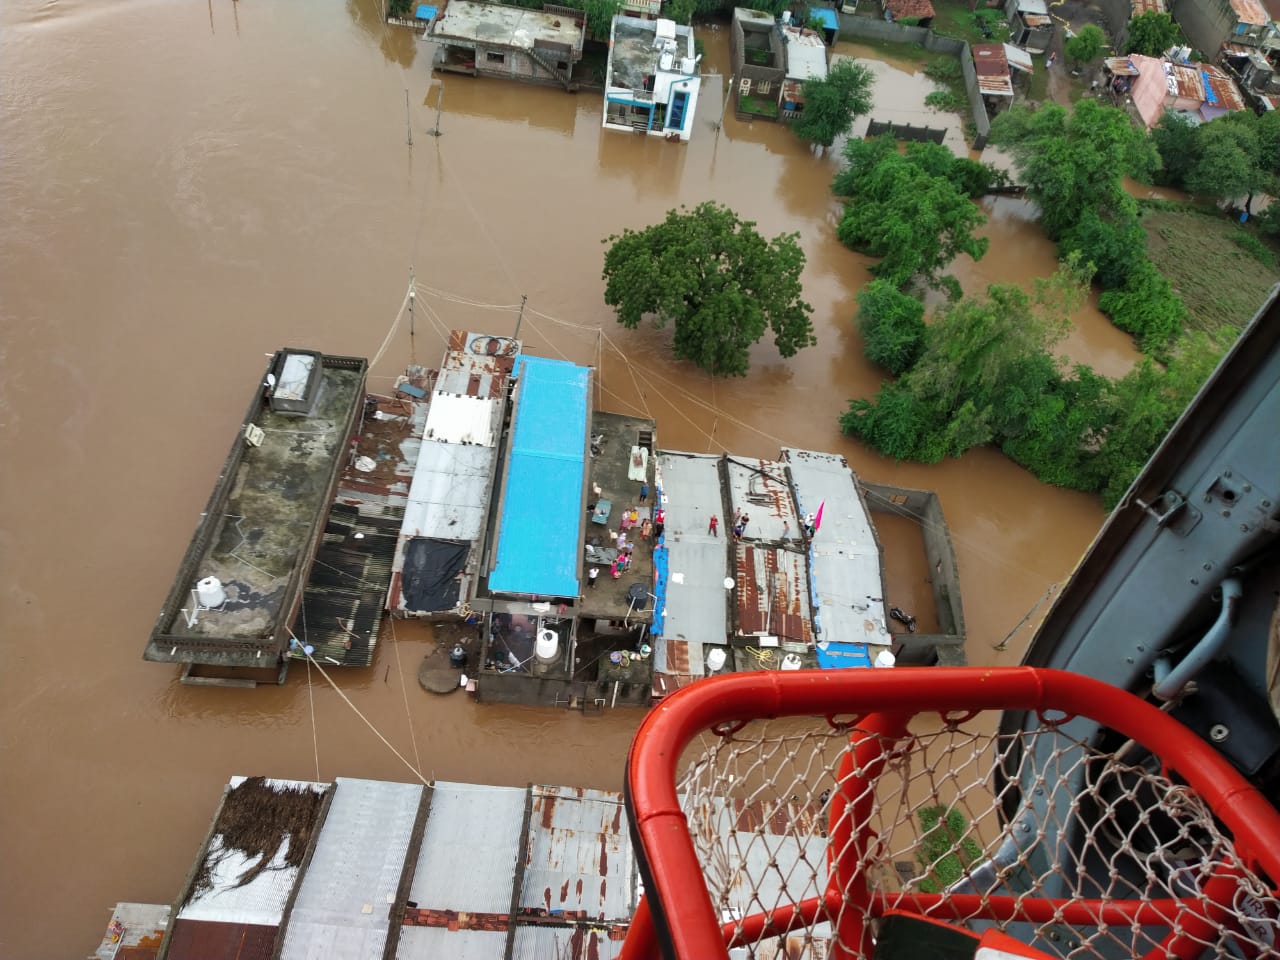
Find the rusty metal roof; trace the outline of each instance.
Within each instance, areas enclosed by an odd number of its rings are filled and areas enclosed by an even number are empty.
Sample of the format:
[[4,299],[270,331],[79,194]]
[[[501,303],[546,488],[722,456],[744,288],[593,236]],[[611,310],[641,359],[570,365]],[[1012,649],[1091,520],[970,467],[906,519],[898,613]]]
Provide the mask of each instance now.
[[1257,26],[1264,26],[1271,21],[1266,10],[1258,0],[1230,0],[1231,7],[1239,22]]
[[1108,58],[1104,60],[1105,69],[1115,76],[1139,76],[1139,71],[1133,62],[1130,58],[1121,56]]
[[971,50],[979,89],[984,95],[1013,97],[1013,90],[1006,54],[1002,43],[972,45]]
[[930,0],[885,0],[885,8],[891,12],[895,20],[900,20],[906,18],[914,18],[923,19],[935,16],[935,10]]
[[278,928],[273,925],[188,920],[180,917],[174,925],[166,955],[167,960],[212,960],[216,958],[234,958],[238,960],[271,960],[273,954]]
[[576,926],[571,928],[521,925],[517,927],[511,956],[534,960],[613,960],[620,956],[623,943],[621,937],[611,937],[608,931]]
[[1169,95],[1179,98],[1200,102],[1204,101],[1204,86],[1200,71],[1193,67],[1165,62],[1164,67],[1167,91]]
[[110,922],[101,942],[93,955],[92,960],[155,960],[165,931],[168,926],[171,907],[167,905],[122,902],[115,905]]
[[737,609],[738,629],[745,634],[769,635],[796,642],[810,643],[813,639],[808,596],[809,591],[804,554],[785,550],[744,543],[739,543],[736,549],[735,594]]
[[614,792],[555,786],[535,786],[531,788],[532,802],[524,881],[519,900],[520,908],[575,912],[583,919],[620,920],[631,917],[635,904],[634,864],[621,794]]
[[1168,13],[1165,0],[1132,0],[1131,5],[1131,19],[1147,13]]
[[1207,90],[1212,92],[1214,102],[1209,105],[1229,111],[1243,111],[1246,106],[1240,91],[1233,78],[1220,68],[1212,64],[1204,63],[1199,65],[1202,72],[1202,77]]

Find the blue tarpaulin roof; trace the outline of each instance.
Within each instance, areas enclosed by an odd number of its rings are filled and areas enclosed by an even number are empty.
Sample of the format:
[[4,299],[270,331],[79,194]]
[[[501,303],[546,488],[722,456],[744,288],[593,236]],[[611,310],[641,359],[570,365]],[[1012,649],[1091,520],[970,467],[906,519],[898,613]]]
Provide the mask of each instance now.
[[421,4],[417,6],[415,13],[415,18],[422,20],[434,20],[438,11],[437,6],[433,5]]
[[808,11],[808,19],[817,19],[825,29],[838,30],[839,25],[837,15],[835,9],[824,7],[811,7]]
[[519,381],[510,451],[502,501],[496,565],[488,580],[493,592],[547,596],[577,597],[579,589],[577,574],[582,519],[589,377],[589,370],[569,362],[522,356],[516,371]]

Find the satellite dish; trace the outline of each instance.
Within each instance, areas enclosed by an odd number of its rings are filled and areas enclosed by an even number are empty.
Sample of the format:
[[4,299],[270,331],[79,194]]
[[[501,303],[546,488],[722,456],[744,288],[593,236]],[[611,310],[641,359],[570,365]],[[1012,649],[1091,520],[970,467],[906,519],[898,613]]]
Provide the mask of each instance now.
[[726,590],[732,590],[735,586],[735,580],[730,577],[726,577],[723,582],[723,585]]

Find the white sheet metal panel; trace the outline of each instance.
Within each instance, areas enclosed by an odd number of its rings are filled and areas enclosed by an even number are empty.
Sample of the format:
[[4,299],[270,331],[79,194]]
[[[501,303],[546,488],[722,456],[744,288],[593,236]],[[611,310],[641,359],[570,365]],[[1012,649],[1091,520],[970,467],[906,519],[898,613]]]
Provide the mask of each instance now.
[[495,426],[500,417],[502,400],[444,393],[438,390],[432,395],[424,433],[425,439],[443,442],[487,446],[493,446],[495,441]]
[[810,580],[818,644],[833,640],[888,645],[891,639],[884,618],[884,593],[879,554],[869,516],[859,496],[856,478],[842,457],[833,454],[784,448],[782,457],[789,464],[798,505],[802,514],[815,513],[825,501],[821,525],[811,543]]
[[453,910],[482,913],[506,913],[510,910],[514,878],[519,857],[527,790],[520,788],[437,782],[433,791],[430,808],[409,897],[422,909]]
[[[744,535],[744,539],[771,541],[799,541],[802,537],[799,520],[796,515],[784,465],[778,462],[744,457],[728,456],[726,466],[732,507],[750,517]],[[723,525],[727,529],[732,527],[732,516]]]
[[614,960],[621,955],[622,941],[610,939],[606,930],[583,927],[567,928],[522,925],[517,927],[513,945],[513,956],[519,960]]
[[[730,576],[725,545],[732,517],[724,518],[718,456],[664,452],[659,458],[666,515],[665,540],[668,551],[668,574],[662,631],[654,640],[654,669],[658,672],[674,672],[668,668],[665,642],[668,638],[688,640],[690,675],[704,676],[702,643],[725,643],[727,628],[725,578]],[[714,515],[719,518],[718,536],[708,535],[709,518]]]
[[492,448],[426,440],[422,443],[401,530],[401,538],[422,537],[473,542],[480,535],[487,506],[489,480],[494,453]]
[[397,952],[397,960],[503,960],[505,954],[507,931],[461,930],[451,931],[443,927],[405,926],[401,929]]
[[519,900],[521,907],[583,912],[592,919],[624,919],[631,916],[635,905],[633,894],[634,861],[621,793],[558,786],[534,786],[524,881]]
[[313,858],[302,879],[288,925],[281,960],[314,960],[321,957],[348,960],[381,960],[389,928],[389,916],[405,865],[405,858],[423,792],[422,785],[338,778],[329,811],[316,843]]

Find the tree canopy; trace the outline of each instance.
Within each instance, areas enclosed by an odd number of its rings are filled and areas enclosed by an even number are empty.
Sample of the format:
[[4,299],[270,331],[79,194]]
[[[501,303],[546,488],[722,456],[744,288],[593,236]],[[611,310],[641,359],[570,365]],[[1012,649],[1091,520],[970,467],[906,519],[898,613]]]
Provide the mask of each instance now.
[[1102,53],[1106,46],[1106,36],[1100,27],[1094,24],[1085,24],[1076,34],[1066,41],[1064,48],[1065,55],[1078,64],[1085,64],[1095,59]]
[[792,126],[797,136],[824,147],[830,147],[838,136],[847,133],[856,117],[866,114],[872,107],[871,91],[875,79],[869,68],[863,64],[845,59],[831,65],[826,78],[817,78],[804,81],[802,92],[804,108]]
[[959,293],[953,278],[942,276],[942,269],[962,252],[977,260],[985,254],[989,241],[972,235],[986,220],[981,210],[957,183],[972,184],[975,178],[966,161],[957,161],[946,148],[936,144],[912,144],[900,155],[892,138],[883,137],[872,140],[851,140],[844,151],[848,166],[834,179],[833,191],[850,199],[836,232],[844,244],[882,260],[871,269],[876,276],[900,288],[918,277],[930,286]]
[[1180,116],[1167,111],[1155,129],[1152,137],[1163,161],[1165,182],[1214,200],[1244,200],[1247,210],[1254,193],[1275,191],[1280,173],[1280,114],[1269,112],[1260,117],[1248,110],[1227,114],[1206,124],[1194,125]]
[[671,210],[664,221],[640,231],[628,229],[603,241],[610,245],[604,259],[605,302],[616,309],[618,322],[635,329],[648,314],[659,327],[674,325],[674,354],[716,375],[745,375],[749,367],[749,349],[771,329],[776,347],[785,358],[815,343],[810,316],[813,308],[801,298],[800,275],[806,261],[796,233],[782,234],[769,241],[758,233],[753,222],[741,220],[731,209],[711,201],[692,209]]
[[1010,150],[1029,195],[1039,206],[1043,228],[1051,239],[1058,240],[1089,210],[1105,210],[1113,215],[1132,214],[1137,207],[1123,187],[1122,177],[1127,174],[1147,181],[1158,166],[1160,158],[1145,133],[1135,128],[1124,111],[1088,99],[1080,101],[1070,113],[1055,103],[1035,110],[1016,105],[992,120],[991,141]]
[[1169,13],[1150,10],[1130,20],[1127,29],[1126,53],[1135,53],[1155,57],[1159,57],[1176,43],[1179,33],[1178,27]]
[[903,373],[915,364],[924,346],[927,328],[923,318],[924,306],[919,299],[903,292],[886,281],[877,279],[863,288],[857,296],[858,309],[857,322],[863,336],[865,354],[872,362],[896,375]]

